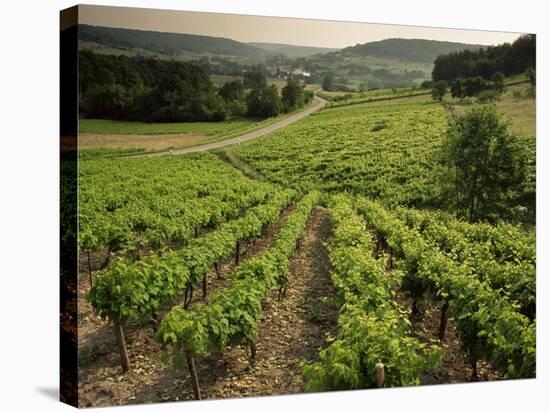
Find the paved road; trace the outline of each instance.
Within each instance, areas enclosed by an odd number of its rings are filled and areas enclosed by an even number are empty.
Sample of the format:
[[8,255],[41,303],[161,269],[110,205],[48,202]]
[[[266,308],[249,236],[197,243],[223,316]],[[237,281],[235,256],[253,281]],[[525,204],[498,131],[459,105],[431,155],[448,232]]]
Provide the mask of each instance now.
[[[172,154],[183,154],[197,152],[202,152],[217,148],[220,148],[252,140],[270,133],[297,121],[324,107],[327,102],[326,100],[320,97],[316,96],[318,102],[312,106],[304,110],[265,127],[227,140],[180,149],[174,150],[173,149]],[[165,151],[147,154],[141,154],[131,155],[132,157],[153,156],[162,156],[169,155],[171,151]]]

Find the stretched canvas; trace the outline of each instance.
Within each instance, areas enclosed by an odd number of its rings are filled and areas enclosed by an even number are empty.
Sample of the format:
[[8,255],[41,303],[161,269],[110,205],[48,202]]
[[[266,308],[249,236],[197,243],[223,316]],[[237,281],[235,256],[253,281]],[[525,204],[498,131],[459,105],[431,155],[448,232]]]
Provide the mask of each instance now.
[[79,408],[202,399],[214,399],[536,378],[536,258],[535,254],[536,154],[536,39],[534,34],[466,30],[291,18],[81,5],[60,12],[61,148],[61,400]]

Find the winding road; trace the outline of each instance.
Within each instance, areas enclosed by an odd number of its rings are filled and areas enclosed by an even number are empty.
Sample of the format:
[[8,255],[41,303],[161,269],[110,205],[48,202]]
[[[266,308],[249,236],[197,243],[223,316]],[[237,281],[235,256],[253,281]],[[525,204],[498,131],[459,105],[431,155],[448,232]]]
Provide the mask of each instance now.
[[168,150],[160,152],[139,154],[133,155],[127,155],[133,157],[141,157],[148,156],[148,157],[185,154],[190,153],[207,151],[213,149],[220,148],[237,144],[252,140],[268,134],[276,130],[302,119],[311,114],[319,110],[325,106],[328,101],[318,96],[315,96],[318,102],[302,111],[287,117],[279,121],[260,129],[229,139],[221,141],[185,148],[170,151]]

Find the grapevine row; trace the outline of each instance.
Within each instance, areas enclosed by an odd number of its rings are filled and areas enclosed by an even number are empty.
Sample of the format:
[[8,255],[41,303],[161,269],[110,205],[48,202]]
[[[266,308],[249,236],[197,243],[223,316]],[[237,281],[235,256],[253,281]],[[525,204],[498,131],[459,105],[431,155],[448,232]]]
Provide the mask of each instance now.
[[517,305],[491,288],[488,282],[479,278],[476,273],[476,269],[466,263],[460,264],[428,242],[415,229],[410,229],[400,220],[377,204],[364,198],[358,198],[356,207],[366,219],[368,223],[389,246],[398,259],[404,270],[419,283],[432,291],[436,297],[443,301],[443,306],[454,319],[454,324],[461,338],[475,375],[477,359],[486,359],[505,375],[510,378],[534,377],[536,370],[535,346],[536,348],[535,323],[517,311]]
[[435,367],[440,363],[442,352],[436,347],[427,345],[410,336],[410,324],[405,313],[394,300],[394,286],[399,283],[401,274],[397,271],[387,273],[385,260],[373,258],[373,239],[365,229],[365,223],[355,212],[349,199],[343,195],[333,197],[330,209],[334,225],[334,236],[329,248],[330,259],[333,267],[332,279],[338,291],[339,299],[342,304],[339,317],[339,332],[334,341],[325,349],[320,352],[320,361],[305,367],[304,374],[308,382],[308,388],[313,391],[353,389],[374,387],[376,383],[374,372],[376,363],[383,363],[386,367],[385,379],[386,385],[393,386],[414,385],[419,383],[418,375],[429,367]]
[[[536,261],[535,238],[535,233],[532,231],[527,231],[519,226],[506,223],[499,223],[495,225],[487,223],[471,223],[450,218],[444,214],[433,212],[422,212],[411,209],[399,208],[397,211],[402,218],[407,221],[416,226],[424,226],[439,223],[458,236],[465,241],[472,243],[484,244],[499,263],[508,262],[516,263],[526,261],[534,266]],[[448,234],[447,238],[452,238]]]
[[374,198],[380,198],[391,205],[427,205],[440,197],[438,179],[441,166],[436,160],[440,150],[447,122],[444,109],[439,105],[430,103],[424,104],[416,103],[353,107],[321,111],[305,119],[274,132],[269,139],[251,142],[231,149],[233,155],[273,183],[299,188],[319,188],[328,192],[347,192],[365,194]]
[[170,348],[172,361],[176,367],[181,364],[184,354],[194,380],[195,397],[200,399],[200,392],[194,369],[194,356],[203,355],[212,350],[220,350],[227,346],[234,346],[243,344],[250,345],[253,360],[255,356],[255,340],[258,334],[258,326],[262,311],[262,300],[275,285],[286,286],[289,267],[289,260],[295,251],[297,240],[301,237],[311,210],[318,202],[320,195],[316,192],[311,192],[299,201],[295,209],[286,219],[270,249],[245,261],[238,266],[232,276],[232,283],[222,291],[213,293],[207,303],[194,303],[187,310],[179,306],[174,307],[163,319],[156,336],[164,347]]
[[[506,247],[511,244],[505,240],[505,235],[498,231],[498,227],[494,227],[489,224],[480,224],[481,230],[476,232],[475,240],[471,237],[466,237],[460,229],[473,227],[474,225],[450,221],[443,223],[431,214],[400,208],[396,213],[408,226],[417,229],[429,242],[435,242],[439,249],[461,264],[473,267],[481,280],[487,280],[493,290],[500,290],[521,306],[521,313],[533,320],[536,316],[536,269],[533,261],[528,258],[524,260],[524,255],[531,256],[529,250],[534,249],[532,244],[521,244],[519,235],[514,239],[515,250]],[[513,251],[517,251],[519,256],[512,255]],[[479,234],[485,230],[485,235]]]
[[[199,228],[214,228],[222,222],[236,217],[246,209],[265,200],[272,188],[266,187],[247,187],[219,190],[199,199],[188,199],[179,203],[178,207],[165,212],[161,210],[154,212],[140,204],[134,204],[130,207],[119,209],[109,214],[81,214],[80,218],[82,229],[79,235],[82,249],[89,250],[94,250],[102,246],[109,246],[112,250],[134,245],[134,248],[145,247],[155,250],[159,250],[168,242],[173,242],[184,245],[196,235],[195,231]],[[158,205],[162,205],[161,199]]]
[[[243,217],[225,224],[203,237],[192,240],[188,247],[178,250],[164,252],[160,256],[151,255],[135,262],[122,259],[115,260],[98,280],[89,293],[88,298],[94,309],[101,317],[113,321],[118,332],[130,318],[154,315],[166,304],[186,290],[191,292],[210,269],[218,263],[231,255],[235,249],[239,249],[239,241],[257,239],[268,225],[276,221],[282,209],[290,203],[295,194],[291,189],[274,194],[268,203],[253,208]],[[119,340],[123,369],[128,370],[128,362],[123,343]]]
[[212,154],[193,154],[185,157],[149,159],[132,159],[101,161],[82,161],[79,166],[79,239],[81,249],[90,251],[102,246],[114,250],[130,246],[157,249],[169,241],[183,246],[201,228],[213,229],[223,221],[237,217],[246,209],[265,200],[267,194],[275,189],[272,185],[250,180]]

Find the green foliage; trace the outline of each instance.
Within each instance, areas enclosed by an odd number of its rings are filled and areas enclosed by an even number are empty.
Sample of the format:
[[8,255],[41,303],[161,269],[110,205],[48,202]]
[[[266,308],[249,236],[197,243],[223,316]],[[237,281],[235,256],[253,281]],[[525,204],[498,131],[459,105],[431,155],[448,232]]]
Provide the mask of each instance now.
[[248,94],[246,99],[247,105],[247,115],[252,117],[263,118],[275,117],[282,112],[283,107],[276,85],[271,85],[260,88],[252,89]]
[[122,322],[139,315],[149,315],[181,293],[185,287],[195,288],[200,282],[205,274],[217,263],[231,255],[238,240],[252,240],[258,238],[266,227],[276,220],[282,208],[290,202],[294,193],[288,190],[274,193],[266,203],[250,209],[243,217],[223,224],[216,230],[204,236],[191,240],[188,246],[179,250],[167,251],[159,255],[150,255],[138,261],[116,259],[98,279],[89,293],[88,298],[94,309],[101,317],[111,319],[117,316]]
[[420,85],[421,88],[428,89],[432,89],[433,87],[434,82],[431,80],[424,80]]
[[315,94],[313,91],[309,90],[304,90],[304,104],[308,104],[312,102],[314,98]]
[[499,72],[496,72],[492,75],[490,80],[492,89],[493,89],[499,94],[503,93],[505,90],[505,78],[502,72],[498,71]]
[[234,80],[225,83],[220,89],[218,93],[219,93],[226,102],[236,101],[243,100],[245,96],[245,87],[243,83],[239,80]]
[[379,131],[385,129],[389,127],[389,124],[387,120],[383,119],[381,120],[376,122],[372,128],[371,127],[371,132],[374,132]]
[[[296,188],[318,188],[332,192],[347,191],[384,199],[388,204],[423,205],[432,205],[439,201],[439,172],[441,168],[437,161],[447,123],[444,108],[432,102],[425,104],[402,104],[348,107],[321,111],[273,133],[267,138],[247,143],[231,149],[233,154],[272,182]],[[381,122],[387,122],[387,127],[373,132],[373,128]]]
[[304,88],[298,80],[291,78],[287,80],[287,84],[283,88],[281,92],[281,97],[282,103],[286,113],[296,109],[304,106],[305,101]]
[[471,221],[488,220],[492,221],[508,217],[512,209],[518,205],[526,175],[526,155],[520,140],[509,133],[507,124],[493,105],[475,107],[449,125],[445,145],[442,153],[447,169],[444,179],[448,188],[447,199],[460,215],[465,216]]
[[[449,303],[449,311],[468,357],[471,362],[482,358],[488,360],[507,377],[512,378],[534,377],[536,372],[535,341],[535,322],[517,311],[519,306],[499,290],[491,288],[490,281],[482,276],[483,268],[478,268],[468,258],[461,262],[438,248],[434,243],[426,239],[415,229],[410,229],[400,220],[374,202],[363,198],[356,200],[356,205],[361,214],[366,218],[368,225],[376,231],[392,249],[398,258],[398,267],[409,272],[424,283],[430,284],[434,296]],[[414,267],[410,267],[407,263],[415,262]]]
[[490,81],[485,80],[483,77],[479,76],[467,78],[459,78],[453,81],[451,85],[451,91],[452,97],[457,98],[473,97],[477,96],[479,100],[484,101],[493,100],[497,100],[504,91],[505,89],[504,82],[504,78],[500,72],[494,74],[495,79]]
[[448,90],[448,86],[447,82],[443,81],[437,81],[433,83],[432,92],[432,98],[435,100],[442,101]]
[[536,39],[535,35],[529,34],[521,36],[511,44],[507,43],[496,46],[492,46],[476,49],[478,50],[464,50],[440,55],[435,59],[432,77],[434,81],[441,80],[452,81],[461,77],[467,78],[479,76],[489,80],[493,74],[497,72],[501,72],[507,76],[522,73],[529,67],[534,67],[536,62]]
[[243,82],[245,88],[254,89],[261,89],[267,87],[267,73],[266,68],[262,65],[257,65],[255,69],[247,71],[243,74]]
[[532,86],[536,86],[536,69],[532,68],[534,67],[530,67],[526,70],[526,74],[528,78],[530,83]]
[[488,89],[480,92],[477,96],[477,102],[482,104],[491,102],[495,102],[499,101],[501,97],[501,93],[499,92],[495,89]]
[[169,158],[115,159],[107,161],[97,160],[81,161],[79,165],[79,228],[81,248],[93,249],[110,246],[112,250],[128,248],[134,249],[147,248],[158,249],[168,242],[184,245],[194,236],[194,230],[201,228],[215,228],[225,219],[235,218],[247,208],[262,203],[274,188],[270,185],[256,182],[245,177],[215,156],[208,154],[197,154],[185,157]]
[[341,95],[332,95],[320,93],[321,97],[329,100],[327,107],[336,107],[357,104],[375,102],[410,97],[427,95],[431,94],[431,90],[419,88],[409,88],[387,89],[381,88],[383,89],[374,89],[358,93],[348,93]]
[[322,81],[322,89],[325,91],[331,91],[335,90],[335,82],[334,75],[331,71],[324,76],[324,77]]
[[221,349],[228,345],[248,344],[255,340],[258,333],[258,325],[262,312],[262,298],[277,284],[284,285],[289,267],[288,261],[294,252],[296,240],[301,236],[312,208],[319,200],[319,193],[312,192],[300,200],[295,209],[286,219],[275,240],[271,249],[241,263],[232,276],[232,283],[222,291],[217,291],[211,295],[207,304],[192,304],[187,311],[183,311],[177,305],[164,317],[156,336],[163,346],[171,348],[172,357],[176,357],[182,351],[188,351],[194,354],[203,354],[212,349]]
[[399,386],[419,384],[418,374],[430,367],[436,367],[441,361],[442,353],[440,349],[420,343],[417,339],[410,337],[410,325],[406,312],[399,307],[394,300],[394,286],[400,282],[400,274],[396,272],[390,274],[385,271],[385,259],[377,260],[372,256],[373,242],[372,238],[365,230],[365,223],[354,211],[350,199],[342,195],[333,197],[330,209],[334,223],[334,239],[329,247],[330,257],[333,269],[332,277],[342,304],[339,317],[339,331],[337,336],[329,346],[320,352],[321,361],[305,366],[304,373],[309,391],[358,389],[376,386],[374,368],[376,363],[383,362],[385,367],[385,386]]
[[531,320],[535,319],[536,299],[535,234],[527,232],[519,227],[502,223],[496,226],[484,223],[478,224],[472,224],[454,219],[441,217],[441,214],[421,212],[410,209],[400,208],[396,213],[409,227],[418,230],[429,242],[435,242],[438,248],[461,265],[465,263],[476,269],[476,273],[480,280],[486,280],[492,289],[500,292],[519,305],[519,311]]
[[97,55],[89,51],[80,51],[79,56],[79,86],[81,110],[87,117],[97,118],[135,120],[154,122],[202,121],[223,120],[225,116],[223,100],[217,93],[206,73],[197,65],[187,62],[165,61],[153,59],[130,58],[123,56],[115,56]]

